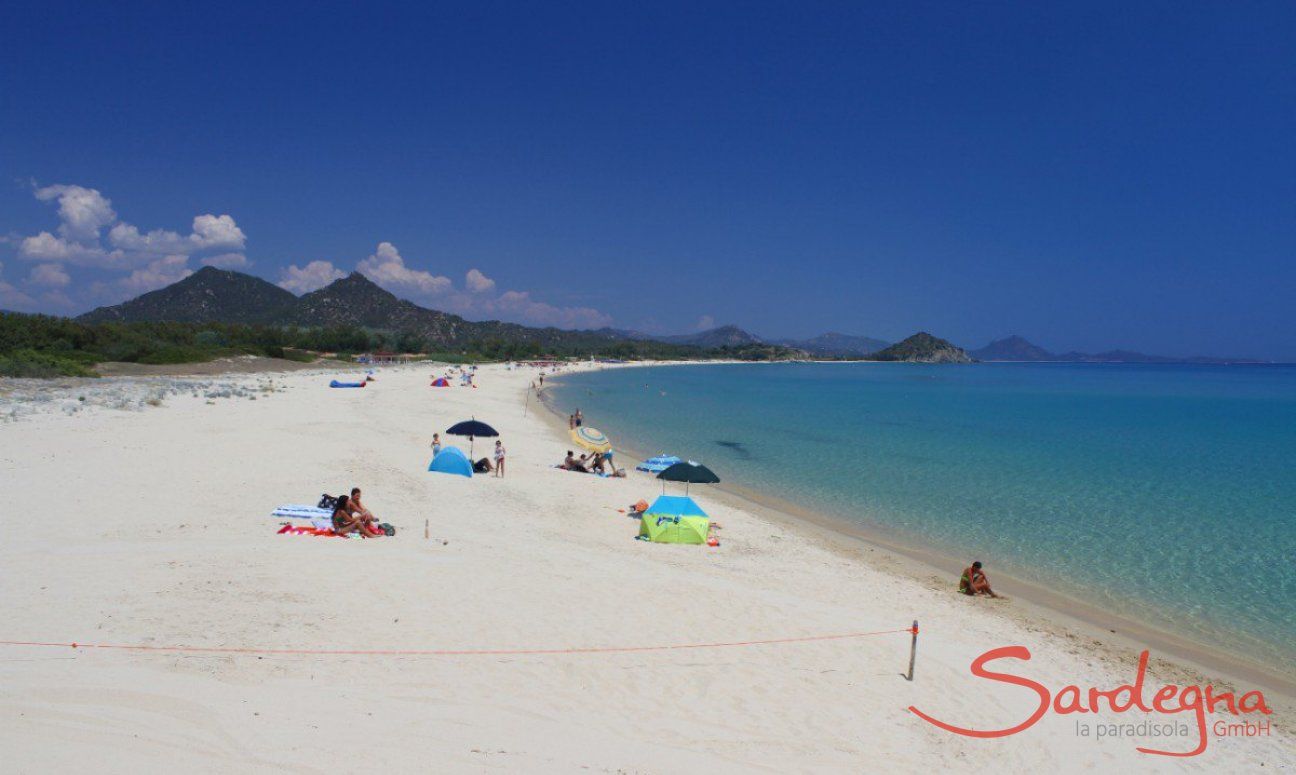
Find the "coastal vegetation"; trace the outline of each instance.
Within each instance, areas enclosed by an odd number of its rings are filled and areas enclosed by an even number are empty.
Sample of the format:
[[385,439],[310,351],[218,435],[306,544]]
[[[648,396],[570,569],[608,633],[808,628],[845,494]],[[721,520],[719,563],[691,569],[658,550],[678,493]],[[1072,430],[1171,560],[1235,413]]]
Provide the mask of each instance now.
[[235,355],[253,355],[309,362],[322,352],[347,359],[351,354],[379,350],[421,354],[437,360],[461,362],[551,357],[600,357],[634,359],[676,359],[727,358],[761,360],[785,356],[787,349],[758,344],[739,347],[702,348],[651,341],[577,340],[546,348],[539,341],[510,339],[498,336],[473,340],[451,349],[416,331],[396,331],[352,325],[307,326],[206,322],[147,321],[123,322],[88,322],[52,316],[0,312],[0,376],[25,377],[94,376],[93,364],[110,361],[162,364],[200,362]]

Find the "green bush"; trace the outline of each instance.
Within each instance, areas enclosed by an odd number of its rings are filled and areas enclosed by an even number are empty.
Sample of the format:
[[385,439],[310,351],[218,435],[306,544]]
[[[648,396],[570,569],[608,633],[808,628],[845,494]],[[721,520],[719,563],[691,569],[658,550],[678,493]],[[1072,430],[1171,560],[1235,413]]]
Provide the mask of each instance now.
[[0,376],[12,377],[43,378],[64,376],[85,377],[96,377],[95,373],[75,359],[49,353],[43,353],[28,349],[23,349],[0,355]]
[[191,347],[181,346],[165,346],[137,358],[139,363],[156,365],[165,364],[175,364],[210,361],[219,354],[218,352]]

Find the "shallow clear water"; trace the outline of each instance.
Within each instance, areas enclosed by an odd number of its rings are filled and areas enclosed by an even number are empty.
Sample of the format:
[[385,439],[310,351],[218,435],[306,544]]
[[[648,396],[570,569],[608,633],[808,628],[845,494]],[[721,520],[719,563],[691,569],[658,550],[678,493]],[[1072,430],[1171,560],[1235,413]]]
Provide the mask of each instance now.
[[708,463],[722,479],[900,536],[906,542],[982,558],[990,569],[1001,568],[1225,652],[1258,660],[1289,674],[1296,673],[1296,368],[1272,366],[1190,366],[1063,364],[981,364],[965,366],[898,364],[757,364],[617,369],[564,377],[552,393],[559,409],[581,408],[589,423],[647,453],[667,452]]

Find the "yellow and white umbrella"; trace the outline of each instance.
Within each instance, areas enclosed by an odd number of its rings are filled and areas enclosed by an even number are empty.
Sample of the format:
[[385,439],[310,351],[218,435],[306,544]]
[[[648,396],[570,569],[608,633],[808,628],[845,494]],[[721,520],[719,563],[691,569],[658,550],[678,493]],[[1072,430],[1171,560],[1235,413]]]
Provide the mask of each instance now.
[[613,448],[609,440],[601,431],[584,425],[571,430],[570,435],[573,443],[589,451],[596,452],[607,452]]

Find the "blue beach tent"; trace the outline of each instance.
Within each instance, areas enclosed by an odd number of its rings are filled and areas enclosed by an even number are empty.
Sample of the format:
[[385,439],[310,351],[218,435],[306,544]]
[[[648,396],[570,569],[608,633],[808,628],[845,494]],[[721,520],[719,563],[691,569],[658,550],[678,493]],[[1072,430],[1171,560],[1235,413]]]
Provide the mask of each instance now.
[[455,474],[471,478],[473,474],[472,465],[466,454],[456,447],[446,446],[435,456],[428,467],[428,471],[449,474]]

